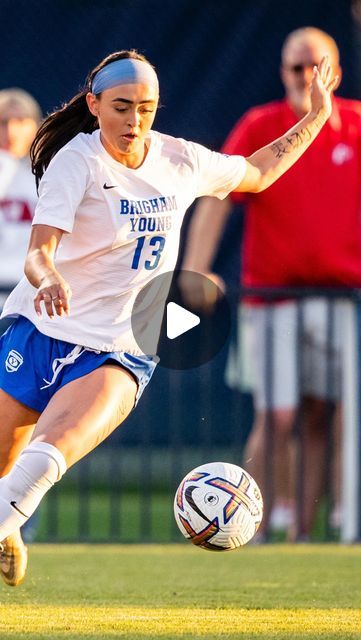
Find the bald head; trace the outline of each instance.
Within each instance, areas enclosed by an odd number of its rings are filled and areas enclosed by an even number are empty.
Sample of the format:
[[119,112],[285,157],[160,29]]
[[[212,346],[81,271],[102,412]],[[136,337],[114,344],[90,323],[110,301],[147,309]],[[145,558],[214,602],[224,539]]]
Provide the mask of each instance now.
[[305,27],[295,30],[289,34],[284,42],[282,49],[282,62],[288,59],[289,55],[293,55],[298,51],[304,48],[312,48],[317,47],[317,50],[324,51],[324,55],[328,55],[332,65],[339,65],[339,49],[334,39],[330,35],[323,31],[314,27]]
[[309,88],[312,78],[313,66],[319,63],[324,56],[328,56],[334,75],[341,77],[341,70],[339,64],[339,51],[335,41],[330,35],[323,31],[314,27],[304,27],[291,32],[286,39],[282,48],[281,59],[282,57],[281,76],[285,89],[286,95],[291,105],[298,115],[303,115],[310,109],[310,99]]

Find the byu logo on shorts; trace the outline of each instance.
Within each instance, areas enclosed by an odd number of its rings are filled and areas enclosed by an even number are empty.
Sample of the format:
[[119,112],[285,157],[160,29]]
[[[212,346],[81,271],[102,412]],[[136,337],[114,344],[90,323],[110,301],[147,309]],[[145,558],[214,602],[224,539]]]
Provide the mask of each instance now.
[[23,363],[23,358],[21,354],[20,354],[16,351],[12,349],[9,353],[6,360],[5,365],[7,373],[8,372],[16,372]]

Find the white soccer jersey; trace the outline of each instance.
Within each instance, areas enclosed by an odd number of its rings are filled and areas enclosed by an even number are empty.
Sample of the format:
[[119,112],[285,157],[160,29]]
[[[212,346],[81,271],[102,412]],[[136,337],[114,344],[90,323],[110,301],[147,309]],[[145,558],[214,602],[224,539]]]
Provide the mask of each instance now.
[[246,163],[242,156],[228,156],[211,151],[198,144],[151,131],[149,149],[144,163],[137,169],[128,168],[111,157],[101,143],[99,129],[91,134],[79,134],[60,150],[52,160],[40,183],[39,200],[32,224],[44,224],[65,230],[55,257],[56,268],[70,285],[72,292],[69,316],[55,316],[52,320],[44,313],[40,319],[35,312],[33,302],[36,291],[24,277],[7,299],[2,316],[24,315],[43,333],[52,337],[103,351],[127,351],[136,355],[142,352],[133,337],[131,327],[131,313],[137,293],[157,275],[174,270],[177,258],[180,230],[186,210],[197,196],[208,195],[224,198],[239,184],[244,176]]

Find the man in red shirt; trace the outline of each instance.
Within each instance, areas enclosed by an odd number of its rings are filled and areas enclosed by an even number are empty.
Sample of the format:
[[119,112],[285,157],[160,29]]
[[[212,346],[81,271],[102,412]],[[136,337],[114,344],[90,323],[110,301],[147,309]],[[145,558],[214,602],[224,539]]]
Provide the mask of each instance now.
[[[200,202],[193,216],[183,268],[204,273],[209,272],[222,229],[233,202],[244,202],[246,212],[242,261],[242,285],[247,286],[299,287],[310,286],[361,286],[361,226],[359,221],[361,198],[361,102],[334,97],[332,116],[314,144],[297,164],[268,190],[258,194],[234,194],[223,202],[207,197]],[[303,503],[300,533],[306,536],[310,534],[318,501],[324,486],[324,464],[327,433],[325,399],[338,400],[340,333],[339,327],[342,319],[342,303],[336,306],[332,362],[327,356],[327,305],[323,299],[310,299],[304,305],[302,342],[303,380],[300,387],[297,370],[297,311],[295,302],[289,300],[270,305],[243,303],[241,317],[243,363],[232,357],[239,370],[229,368],[234,380],[242,388],[240,365],[252,368],[256,418],[244,455],[246,467],[265,491],[266,410],[272,411],[275,489],[278,512],[272,512],[276,519],[283,509],[286,515],[294,494],[294,479],[291,442],[296,409],[302,397],[303,401],[303,419],[302,428],[305,450]],[[285,90],[285,99],[252,109],[241,118],[231,132],[223,147],[225,153],[247,155],[278,136],[308,111],[310,102],[309,89],[313,67],[327,54],[334,71],[341,77],[337,44],[329,35],[315,28],[309,27],[292,32],[287,38],[282,49],[281,75]],[[271,339],[273,355],[272,381],[268,389],[266,383],[266,335],[267,317],[272,317]],[[326,371],[332,365],[332,376]]]

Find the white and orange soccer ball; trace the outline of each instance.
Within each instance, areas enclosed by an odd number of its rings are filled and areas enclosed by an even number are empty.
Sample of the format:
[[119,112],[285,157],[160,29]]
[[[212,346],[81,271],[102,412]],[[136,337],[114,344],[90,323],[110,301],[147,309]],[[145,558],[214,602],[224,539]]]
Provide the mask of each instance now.
[[194,544],[202,548],[214,551],[223,551],[235,549],[249,541],[257,531],[261,522],[263,513],[263,502],[260,490],[255,481],[244,469],[233,464],[221,462],[214,462],[202,465],[194,469],[183,479],[176,492],[174,503],[174,512],[177,525],[184,536]]

